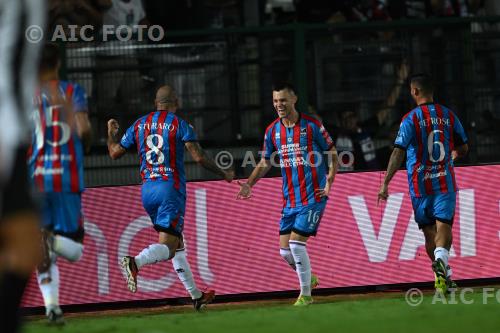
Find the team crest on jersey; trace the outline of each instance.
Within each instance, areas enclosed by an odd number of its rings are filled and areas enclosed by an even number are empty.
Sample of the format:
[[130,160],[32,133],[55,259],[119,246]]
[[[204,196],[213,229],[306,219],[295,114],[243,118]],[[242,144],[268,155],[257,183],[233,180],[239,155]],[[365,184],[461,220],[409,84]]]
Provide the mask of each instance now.
[[280,133],[279,132],[275,134],[275,138],[276,140],[280,139]]

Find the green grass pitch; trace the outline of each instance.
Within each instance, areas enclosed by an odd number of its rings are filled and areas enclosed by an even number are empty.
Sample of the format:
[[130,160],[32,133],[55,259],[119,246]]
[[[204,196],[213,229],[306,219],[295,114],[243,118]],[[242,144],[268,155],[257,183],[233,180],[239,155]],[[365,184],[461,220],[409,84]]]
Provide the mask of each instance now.
[[364,295],[316,297],[315,304],[305,308],[296,308],[291,306],[292,300],[223,304],[215,304],[198,314],[188,307],[179,307],[121,312],[112,311],[93,314],[71,314],[66,316],[66,325],[62,327],[49,327],[41,317],[28,319],[23,331],[27,333],[60,333],[73,332],[78,333],[109,332],[130,333],[134,332],[149,333],[184,333],[201,332],[205,333],[238,332],[371,332],[420,332],[481,332],[500,332],[500,300],[490,296],[485,304],[482,290],[476,288],[474,292],[466,294],[466,301],[473,304],[463,304],[457,293],[456,304],[443,304],[444,298],[435,298],[434,294],[427,292],[421,305],[412,307],[407,304],[404,293],[381,293]]

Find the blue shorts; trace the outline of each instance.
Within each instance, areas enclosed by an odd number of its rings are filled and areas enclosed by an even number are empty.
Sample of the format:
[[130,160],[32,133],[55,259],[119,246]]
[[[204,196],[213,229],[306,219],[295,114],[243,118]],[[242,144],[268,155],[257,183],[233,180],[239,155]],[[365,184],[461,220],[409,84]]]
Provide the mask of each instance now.
[[174,188],[174,181],[158,181],[146,181],[142,186],[142,197],[143,207],[149,215],[156,231],[160,232],[164,232],[175,236],[182,237],[184,222],[186,199],[185,195]]
[[47,230],[52,231],[53,233],[62,235],[76,240],[83,239],[83,218],[80,193],[48,192],[40,194],[41,198],[42,222],[42,227]]
[[280,235],[290,234],[292,231],[304,237],[315,236],[316,234],[322,217],[326,206],[326,198],[325,200],[305,206],[293,208],[284,208],[282,212],[282,217],[280,221]]
[[450,193],[437,194],[420,197],[411,197],[415,216],[415,220],[419,226],[420,230],[423,226],[430,225],[434,225],[437,220],[452,225],[455,213],[456,197],[455,191]]

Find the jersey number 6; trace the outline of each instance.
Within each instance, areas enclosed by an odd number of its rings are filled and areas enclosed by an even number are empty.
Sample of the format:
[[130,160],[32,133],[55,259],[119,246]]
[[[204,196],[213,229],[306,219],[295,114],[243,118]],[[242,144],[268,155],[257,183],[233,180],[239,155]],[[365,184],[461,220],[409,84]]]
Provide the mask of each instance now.
[[[441,135],[439,134],[444,132],[440,130],[434,130],[429,134],[427,142],[428,144],[428,148],[429,158],[431,162],[440,162],[444,160],[445,156],[445,150],[443,142],[436,140],[434,142],[434,138],[435,134]],[[437,144],[439,151],[439,158],[436,160],[433,155],[434,149],[434,148]]]

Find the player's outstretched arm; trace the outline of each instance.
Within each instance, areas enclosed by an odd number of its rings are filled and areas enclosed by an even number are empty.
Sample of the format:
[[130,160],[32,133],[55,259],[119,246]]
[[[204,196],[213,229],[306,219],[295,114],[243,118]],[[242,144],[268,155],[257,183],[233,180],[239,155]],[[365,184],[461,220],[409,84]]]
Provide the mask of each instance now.
[[265,176],[272,166],[270,160],[262,158],[252,172],[248,179],[246,183],[238,182],[240,186],[240,190],[237,195],[237,199],[247,199],[251,197],[251,189],[257,182],[261,178]]
[[383,201],[387,200],[388,196],[388,187],[391,180],[396,172],[401,166],[404,160],[405,156],[405,150],[401,149],[402,148],[395,147],[391,155],[386,173],[383,184],[381,186],[380,190],[378,194],[378,201],[383,200]]
[[328,172],[326,184],[324,189],[317,189],[315,190],[316,194],[320,197],[328,197],[329,194],[337,172],[338,170],[338,155],[335,146],[333,146],[328,152],[329,159],[328,164],[329,168],[329,172]]
[[108,126],[108,136],[107,143],[109,155],[113,160],[115,160],[123,156],[127,151],[119,144],[120,140],[118,136],[119,127],[119,123],[114,119],[110,119],[107,124]]
[[231,171],[226,171],[217,166],[217,165],[211,158],[207,156],[205,152],[199,144],[198,142],[186,142],[185,145],[187,149],[190,153],[195,162],[199,163],[201,165],[206,169],[218,175],[228,182],[232,182],[234,175],[234,171],[230,170]]

